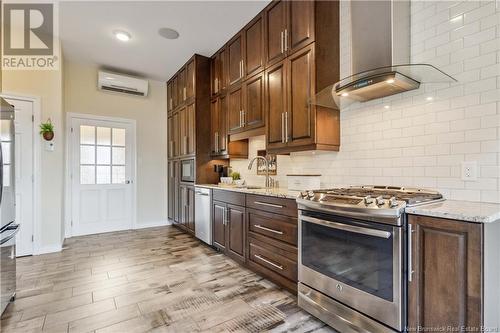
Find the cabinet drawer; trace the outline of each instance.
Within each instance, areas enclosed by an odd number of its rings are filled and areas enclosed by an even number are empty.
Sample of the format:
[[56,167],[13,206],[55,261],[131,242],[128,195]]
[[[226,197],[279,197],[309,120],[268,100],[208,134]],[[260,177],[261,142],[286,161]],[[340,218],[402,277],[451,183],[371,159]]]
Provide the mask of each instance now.
[[255,195],[247,195],[246,200],[246,205],[247,207],[279,214],[288,216],[297,217],[297,205],[295,199],[287,199],[267,196]]
[[282,276],[293,281],[297,281],[297,262],[292,260],[284,255],[283,251],[253,238],[249,238],[249,260],[254,263]]
[[296,218],[250,209],[248,211],[248,227],[249,231],[282,241],[293,245],[297,245],[297,220]]
[[229,190],[213,190],[213,200],[215,200],[232,204],[241,206],[245,206],[245,194]]

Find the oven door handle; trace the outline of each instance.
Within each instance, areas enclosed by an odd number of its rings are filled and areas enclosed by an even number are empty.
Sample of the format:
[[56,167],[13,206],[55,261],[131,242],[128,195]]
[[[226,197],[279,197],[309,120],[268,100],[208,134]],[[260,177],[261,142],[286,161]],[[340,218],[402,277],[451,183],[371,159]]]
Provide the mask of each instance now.
[[391,235],[391,232],[381,230],[373,229],[350,225],[337,222],[328,221],[308,216],[301,216],[301,220],[312,223],[325,226],[331,228],[342,230],[350,232],[388,239]]

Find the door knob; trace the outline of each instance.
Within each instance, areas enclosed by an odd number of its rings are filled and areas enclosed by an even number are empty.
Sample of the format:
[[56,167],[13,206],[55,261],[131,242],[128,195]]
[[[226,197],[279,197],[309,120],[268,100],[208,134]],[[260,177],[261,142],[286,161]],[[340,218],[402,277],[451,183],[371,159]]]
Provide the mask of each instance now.
[[126,179],[125,184],[130,184],[133,182],[131,180],[127,180]]

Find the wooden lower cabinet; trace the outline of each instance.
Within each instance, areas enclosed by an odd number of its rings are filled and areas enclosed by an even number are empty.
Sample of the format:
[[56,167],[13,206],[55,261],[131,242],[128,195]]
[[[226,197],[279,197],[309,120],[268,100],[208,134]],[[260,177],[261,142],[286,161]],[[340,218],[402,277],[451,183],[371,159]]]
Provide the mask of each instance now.
[[472,329],[479,329],[482,324],[483,303],[482,299],[483,287],[483,225],[479,224],[445,219],[409,215],[409,227],[411,231],[411,254],[413,275],[409,284],[408,325],[410,331],[422,330],[429,331],[449,327],[460,332],[460,327],[466,327]]
[[246,243],[246,238],[245,207],[231,204],[230,203],[214,200],[212,204],[213,228],[213,244],[216,248],[235,260],[241,263],[245,263]]
[[177,221],[177,225],[182,228],[191,233],[194,233],[195,229],[194,218],[194,211],[195,207],[194,202],[194,185],[188,185],[182,184],[178,186],[179,192],[179,218]]

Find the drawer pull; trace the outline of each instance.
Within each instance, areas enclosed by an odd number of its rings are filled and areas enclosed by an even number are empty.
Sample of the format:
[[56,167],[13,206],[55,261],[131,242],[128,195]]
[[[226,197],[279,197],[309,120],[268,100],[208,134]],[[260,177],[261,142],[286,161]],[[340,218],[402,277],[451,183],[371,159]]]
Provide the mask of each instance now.
[[256,224],[254,224],[254,227],[259,229],[274,233],[281,235],[283,235],[283,233],[284,232],[280,231],[273,229],[269,228]]
[[258,201],[254,201],[255,204],[265,206],[276,208],[280,208],[281,209],[285,207],[281,205],[267,203]]
[[283,266],[282,265],[278,265],[264,258],[259,255],[255,254],[254,257],[272,266],[281,270],[283,270]]

